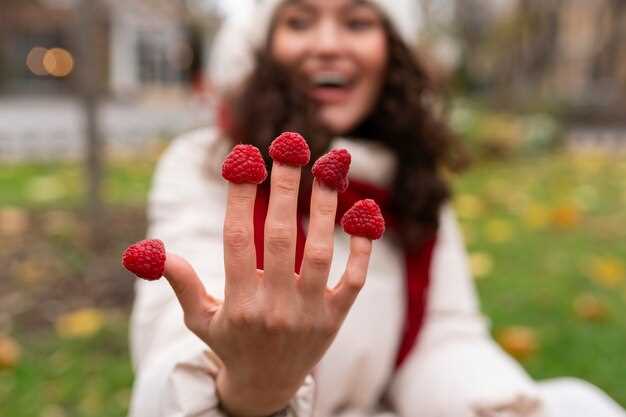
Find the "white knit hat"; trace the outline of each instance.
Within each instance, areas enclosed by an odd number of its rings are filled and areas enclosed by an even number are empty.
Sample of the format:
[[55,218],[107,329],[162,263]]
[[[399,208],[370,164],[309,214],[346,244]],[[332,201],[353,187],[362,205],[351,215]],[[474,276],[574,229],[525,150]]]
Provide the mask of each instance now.
[[[219,92],[224,93],[236,88],[241,84],[254,68],[254,52],[265,45],[273,17],[277,9],[285,0],[256,0],[252,10],[226,19],[214,42],[209,69],[212,82]],[[417,0],[368,0],[383,12],[399,36],[412,49],[416,46],[422,22],[421,10]]]

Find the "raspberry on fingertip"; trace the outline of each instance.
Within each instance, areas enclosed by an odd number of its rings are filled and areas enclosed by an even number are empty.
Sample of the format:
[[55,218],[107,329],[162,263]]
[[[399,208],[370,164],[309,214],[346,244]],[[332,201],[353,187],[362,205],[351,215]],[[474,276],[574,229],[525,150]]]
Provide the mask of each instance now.
[[146,239],[131,245],[122,253],[122,263],[124,267],[137,276],[146,280],[152,281],[160,279],[163,275],[164,271],[166,258],[165,247],[162,241],[158,239]]
[[222,177],[228,181],[238,184],[248,183],[259,184],[263,182],[267,177],[268,173],[264,161],[258,148],[252,145],[244,144],[240,144],[235,146],[225,159],[222,166]]
[[348,174],[351,162],[351,154],[345,149],[334,149],[321,157],[315,162],[312,168],[312,173],[319,182],[324,185],[341,193],[343,193],[348,187],[349,182],[348,178]]
[[365,237],[372,240],[376,240],[381,238],[385,230],[385,221],[379,206],[373,199],[364,199],[356,202],[343,216],[341,220],[341,224],[345,232],[351,235]]
[[275,139],[274,139],[269,148],[269,153],[273,160],[280,163],[293,166],[303,166],[309,163],[311,153],[309,147],[305,139],[300,134],[293,132],[284,132]]

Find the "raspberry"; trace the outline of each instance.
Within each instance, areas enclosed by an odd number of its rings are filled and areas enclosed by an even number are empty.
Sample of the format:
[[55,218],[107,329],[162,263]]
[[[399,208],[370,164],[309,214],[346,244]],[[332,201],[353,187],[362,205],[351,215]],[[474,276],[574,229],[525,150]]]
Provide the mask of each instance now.
[[310,159],[310,151],[307,142],[300,134],[292,132],[285,132],[276,138],[271,144],[269,148],[270,155],[274,161],[285,164],[295,166],[302,166],[308,163]]
[[163,275],[166,257],[164,243],[158,239],[149,239],[140,241],[128,247],[122,254],[122,262],[124,267],[139,277],[150,281],[157,280]]
[[222,166],[222,175],[224,179],[237,184],[248,183],[260,184],[267,178],[267,172],[264,161],[258,148],[252,145],[239,144],[235,146],[225,159]]
[[320,157],[314,164],[312,170],[313,174],[319,182],[342,193],[347,189],[349,181],[347,177],[351,161],[351,155],[346,149],[335,149]]
[[381,238],[385,230],[385,222],[378,204],[373,199],[365,199],[357,202],[342,216],[341,224],[347,234],[364,237],[374,240]]

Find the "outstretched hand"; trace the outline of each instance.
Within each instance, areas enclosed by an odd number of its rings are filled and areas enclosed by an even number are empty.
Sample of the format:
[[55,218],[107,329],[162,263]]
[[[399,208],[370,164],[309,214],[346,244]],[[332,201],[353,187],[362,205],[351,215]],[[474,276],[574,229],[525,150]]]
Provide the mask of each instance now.
[[[217,390],[223,408],[231,415],[241,417],[270,415],[286,406],[313,367],[317,364],[332,342],[365,281],[372,247],[372,235],[351,236],[349,260],[339,282],[332,290],[327,287],[332,258],[337,198],[337,192],[331,184],[344,184],[350,159],[343,160],[342,178],[332,181],[317,174],[312,189],[309,225],[300,274],[294,273],[296,253],[298,193],[303,162],[284,164],[275,160],[271,176],[271,188],[268,211],[264,227],[264,270],[257,269],[253,218],[257,184],[265,179],[265,169],[257,149],[236,148],[224,165],[229,164],[227,205],[223,232],[225,275],[225,296],[223,302],[207,293],[201,281],[189,263],[175,254],[167,252],[164,273],[183,308],[185,324],[219,356],[224,365],[217,376]],[[324,163],[331,164],[338,157],[336,153]],[[376,224],[383,228],[375,232],[381,234],[385,224]]]

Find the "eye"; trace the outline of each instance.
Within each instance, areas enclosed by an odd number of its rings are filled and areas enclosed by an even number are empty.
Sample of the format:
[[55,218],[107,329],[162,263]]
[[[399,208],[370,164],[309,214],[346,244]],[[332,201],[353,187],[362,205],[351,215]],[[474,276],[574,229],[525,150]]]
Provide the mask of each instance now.
[[363,31],[372,29],[378,27],[382,23],[378,13],[369,7],[363,6],[358,6],[347,13],[344,23],[349,30],[356,31]]
[[305,30],[311,26],[312,19],[306,16],[302,15],[297,16],[293,15],[289,16],[285,19],[285,25],[290,29],[296,31],[300,31]]
[[347,19],[346,26],[351,30],[358,31],[367,30],[375,26],[376,26],[376,20],[369,18],[355,17]]
[[287,29],[294,31],[302,31],[311,27],[314,22],[314,16],[307,8],[296,6],[290,6],[288,5],[278,13],[278,25],[282,25]]

